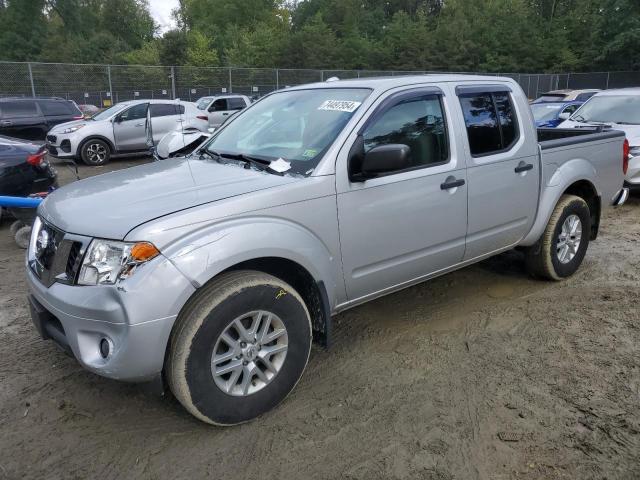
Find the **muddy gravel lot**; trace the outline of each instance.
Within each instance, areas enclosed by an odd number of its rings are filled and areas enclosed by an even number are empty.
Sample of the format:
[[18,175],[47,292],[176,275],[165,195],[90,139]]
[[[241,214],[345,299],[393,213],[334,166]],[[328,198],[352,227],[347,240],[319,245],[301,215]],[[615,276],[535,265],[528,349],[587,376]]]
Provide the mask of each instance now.
[[[306,373],[295,391],[278,409],[246,425],[225,429],[204,425],[186,413],[171,396],[158,397],[135,385],[122,384],[87,373],[52,343],[40,340],[30,322],[25,300],[23,254],[9,237],[9,220],[0,223],[0,479],[228,478],[295,479],[639,479],[640,471],[640,199],[636,195],[623,207],[605,214],[599,240],[592,244],[579,274],[564,283],[537,282],[525,274],[521,254],[511,252],[335,316],[335,342],[330,351],[314,349]],[[124,168],[138,161],[115,161],[110,168]],[[81,168],[82,177],[108,170]]]

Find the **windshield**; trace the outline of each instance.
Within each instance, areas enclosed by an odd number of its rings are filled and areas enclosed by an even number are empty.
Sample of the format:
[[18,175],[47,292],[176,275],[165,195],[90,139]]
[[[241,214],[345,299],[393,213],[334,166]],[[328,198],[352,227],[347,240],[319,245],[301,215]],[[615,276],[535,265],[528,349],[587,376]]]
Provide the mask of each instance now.
[[212,100],[212,97],[201,97],[196,103],[197,108],[201,110],[205,110],[208,106]]
[[640,124],[640,95],[606,95],[602,96],[594,96],[572,115],[571,120],[575,120],[583,122],[606,123],[629,124]]
[[205,148],[212,153],[241,154],[271,161],[281,158],[291,164],[290,173],[310,174],[359,106],[370,93],[370,89],[325,88],[319,89],[299,90],[275,93],[263,99],[241,113],[216,135]]
[[93,120],[106,120],[126,107],[128,105],[122,104],[118,104],[101,111],[90,117]]
[[562,105],[554,104],[535,104],[531,106],[534,118],[537,122],[544,121],[554,120],[556,118],[557,114],[562,107]]

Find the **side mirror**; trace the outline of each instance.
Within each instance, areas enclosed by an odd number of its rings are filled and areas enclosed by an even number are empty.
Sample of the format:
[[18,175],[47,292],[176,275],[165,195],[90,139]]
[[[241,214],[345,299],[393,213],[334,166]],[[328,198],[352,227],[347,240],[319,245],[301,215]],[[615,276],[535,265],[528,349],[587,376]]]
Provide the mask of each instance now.
[[562,112],[564,113],[559,113],[561,114],[557,117],[561,120],[568,120],[571,115],[571,113],[567,112]]
[[387,173],[406,169],[410,167],[410,147],[403,144],[389,144],[385,145],[381,145],[372,149],[366,153],[363,159],[361,169],[361,175],[365,178],[373,178]]
[[214,105],[212,105],[206,110],[209,112],[214,112],[216,110]]

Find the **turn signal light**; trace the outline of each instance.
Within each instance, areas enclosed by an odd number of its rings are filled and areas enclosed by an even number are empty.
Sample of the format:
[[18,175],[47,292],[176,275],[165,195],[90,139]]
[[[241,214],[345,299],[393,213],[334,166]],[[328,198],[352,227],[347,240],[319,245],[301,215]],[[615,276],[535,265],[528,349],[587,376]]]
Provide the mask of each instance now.
[[160,254],[159,250],[152,244],[148,242],[141,242],[136,244],[131,248],[130,255],[131,259],[135,262],[145,262],[155,257]]
[[629,163],[630,147],[629,142],[626,138],[624,141],[623,148],[623,174],[627,174]]

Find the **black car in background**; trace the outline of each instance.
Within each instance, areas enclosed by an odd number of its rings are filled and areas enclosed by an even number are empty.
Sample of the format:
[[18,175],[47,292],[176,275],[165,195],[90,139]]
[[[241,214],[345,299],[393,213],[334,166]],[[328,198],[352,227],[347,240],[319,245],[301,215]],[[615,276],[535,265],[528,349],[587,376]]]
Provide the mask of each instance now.
[[47,159],[44,143],[34,143],[24,140],[0,136],[0,195],[25,197],[33,193],[47,192],[50,187],[57,187],[57,175]]
[[0,98],[0,135],[6,135],[11,137],[32,140],[44,140],[48,131],[55,125],[83,118],[83,114],[73,102],[65,99],[55,97],[47,98]]

